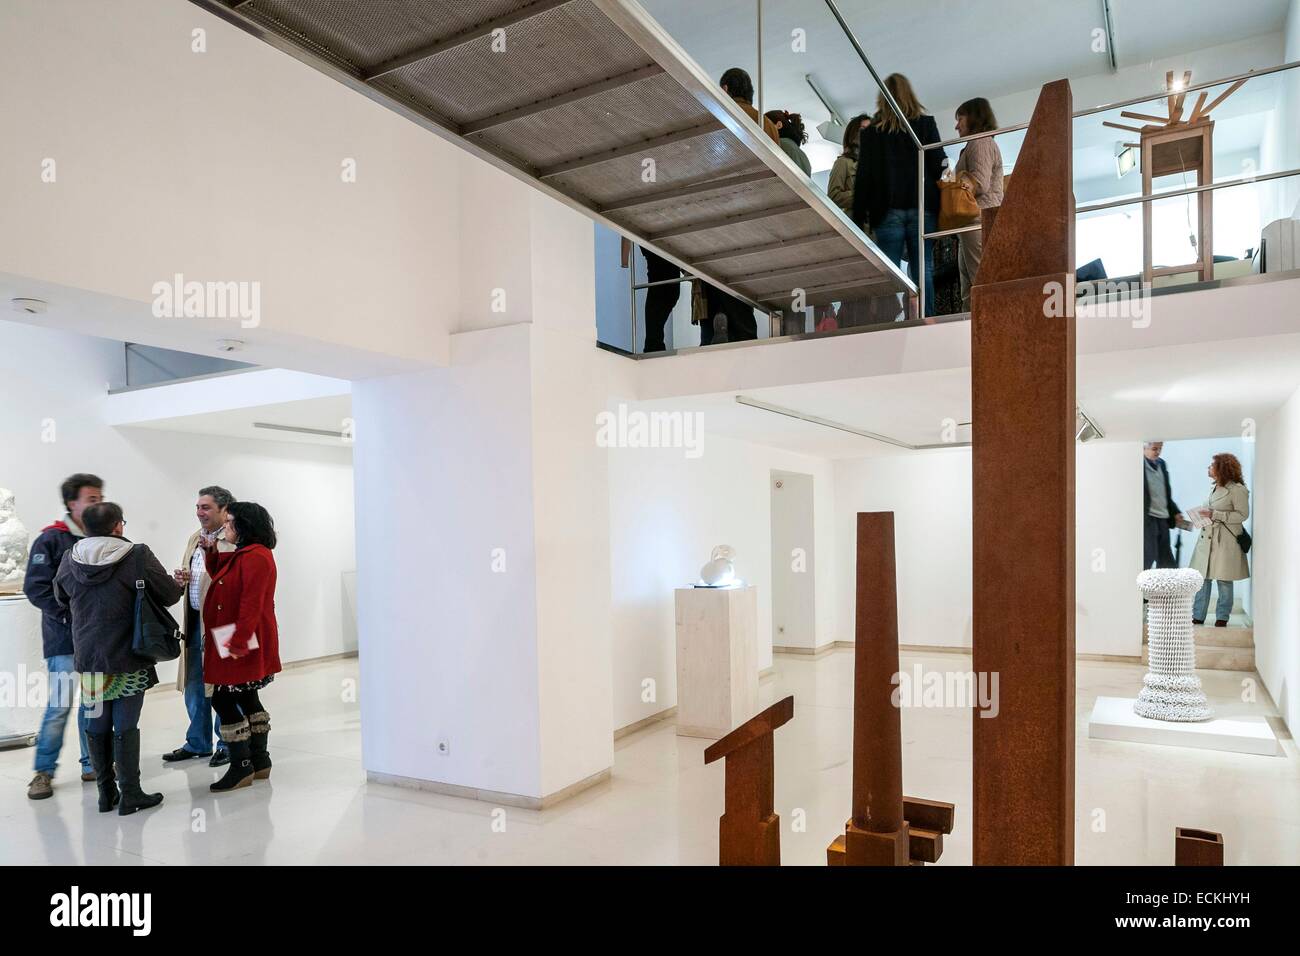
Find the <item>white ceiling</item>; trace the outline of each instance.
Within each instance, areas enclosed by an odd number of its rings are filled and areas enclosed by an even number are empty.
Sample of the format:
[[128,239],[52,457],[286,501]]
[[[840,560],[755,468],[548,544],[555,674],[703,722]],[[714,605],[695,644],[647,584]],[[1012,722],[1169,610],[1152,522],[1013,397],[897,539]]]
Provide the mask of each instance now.
[[285,442],[342,447],[351,446],[338,437],[255,427],[255,422],[333,432],[342,432],[344,420],[351,418],[351,395],[334,395],[303,400],[196,414],[141,422],[128,426],[160,430],[221,436],[252,440]]
[[[1077,400],[1112,441],[1222,437],[1241,434],[1244,418],[1261,422],[1300,387],[1300,337],[1300,333],[1081,355],[1077,370]],[[749,390],[745,397],[917,445],[942,443],[945,419],[960,424],[970,421],[970,372],[965,368]],[[698,398],[655,401],[641,406],[648,409],[701,411],[706,445],[711,434],[821,457],[851,458],[914,453],[878,441],[737,403],[733,393]],[[971,432],[963,428],[955,434],[958,441],[968,440]]]
[[[1093,31],[1103,26],[1102,0],[837,0],[838,6],[881,77],[897,70],[910,76],[922,101],[935,111],[943,137],[955,136],[950,117],[937,114],[976,94],[992,99],[1033,89],[1065,75],[1072,80],[1109,73],[1109,59],[1093,50]],[[804,80],[809,74],[844,117],[874,109],[876,87],[823,0],[764,0],[764,105],[804,113],[815,146],[821,146],[813,127],[830,115]],[[1289,0],[1250,0],[1233,4],[1217,0],[1111,0],[1118,68],[1146,66],[1154,60],[1281,32]],[[641,0],[649,12],[714,76],[737,64],[756,73],[757,51],[756,0]],[[1259,148],[1266,114],[1278,105],[1273,78],[1254,80],[1216,112],[1216,120],[1232,120],[1216,129],[1216,154],[1237,153]],[[1111,196],[1125,192],[1115,175],[1114,149],[1124,132],[1103,127],[1101,121],[1119,116],[1100,115],[1076,124],[1075,181],[1097,180]],[[807,32],[807,53],[792,52],[790,36],[796,28]],[[1014,158],[1018,137],[999,140],[1008,159]],[[1005,126],[1026,120],[1029,116],[999,116]],[[1128,92],[1094,101],[1109,102],[1132,97]],[[1194,83],[1215,79],[1218,75],[1193,75]]]

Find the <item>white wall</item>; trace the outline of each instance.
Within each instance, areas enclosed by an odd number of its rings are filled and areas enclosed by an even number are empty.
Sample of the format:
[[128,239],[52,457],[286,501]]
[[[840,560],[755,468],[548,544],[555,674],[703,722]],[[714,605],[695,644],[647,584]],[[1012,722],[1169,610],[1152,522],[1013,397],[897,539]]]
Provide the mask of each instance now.
[[[344,578],[355,570],[351,452],[346,448],[271,441],[246,441],[189,433],[111,426],[107,421],[105,384],[122,366],[122,343],[0,321],[0,373],[4,400],[0,405],[0,484],[15,492],[19,515],[33,538],[47,523],[62,516],[58,487],[64,477],[79,470],[94,473],[106,480],[105,496],[123,505],[130,539],[148,544],[168,569],[178,566],[186,540],[197,526],[193,508],[199,487],[219,483],[240,498],[266,505],[276,522],[278,583],[276,599],[283,661],[295,661],[355,650],[355,631],[348,610]],[[174,663],[159,667],[164,681],[174,675]]]
[[1141,655],[1142,627],[1141,594],[1136,584],[1143,556],[1142,443],[1129,441],[1097,440],[1076,446],[1076,653],[1131,656]]
[[1298,475],[1300,471],[1300,390],[1261,425],[1256,437],[1256,485],[1253,496],[1255,541],[1251,556],[1254,589],[1253,602],[1257,669],[1293,734],[1300,726],[1300,587],[1300,537],[1294,533],[1294,516]]
[[[893,511],[895,515],[899,641],[904,644],[970,648],[972,641],[972,490],[970,448],[958,448],[835,462],[838,612],[841,629],[851,641],[856,590],[856,514],[861,511]],[[1140,595],[1134,584],[1141,562],[1141,500],[1135,464],[1141,447],[1135,443],[1092,442],[1076,447],[1076,652],[1135,656],[1140,653]],[[986,504],[994,509],[1015,508],[1014,479],[1009,477],[1005,496]],[[1104,562],[1096,563],[1095,549],[1103,549]]]
[[[148,0],[9,0],[0,6],[0,127],[8,131],[0,159],[0,209],[23,228],[0,231],[3,271],[148,303],[152,284],[180,272],[189,279],[262,282],[262,325],[237,337],[297,336],[430,361],[445,361],[448,331],[455,321],[460,275],[457,242],[460,151],[410,122],[189,3]],[[195,28],[206,30],[207,52],[191,51]],[[356,159],[356,182],[343,182],[344,160]],[[56,182],[42,181],[42,162],[55,160]]]
[[813,476],[781,471],[772,473],[770,478],[772,539],[771,556],[773,633],[772,638],[774,646],[814,649],[816,645],[816,580],[819,569],[816,564],[816,531],[815,480]]
[[856,585],[856,513],[893,510],[895,519],[899,643],[968,648],[971,644],[972,581],[971,576],[971,459],[969,447],[835,462],[837,548],[835,570],[838,582],[838,615],[845,640],[854,640]]
[[[682,449],[619,448],[609,451],[609,507],[611,538],[613,685],[614,727],[623,727],[676,705],[674,589],[693,584],[715,545],[729,544],[737,550],[737,575],[758,589],[758,658],[760,670],[772,665],[772,547],[770,479],[773,469],[812,475],[815,490],[817,591],[816,610],[818,647],[844,637],[836,626],[834,594],[834,471],[829,461],[709,434],[706,416],[702,456],[687,460]],[[642,701],[642,681],[655,680],[656,700]]]

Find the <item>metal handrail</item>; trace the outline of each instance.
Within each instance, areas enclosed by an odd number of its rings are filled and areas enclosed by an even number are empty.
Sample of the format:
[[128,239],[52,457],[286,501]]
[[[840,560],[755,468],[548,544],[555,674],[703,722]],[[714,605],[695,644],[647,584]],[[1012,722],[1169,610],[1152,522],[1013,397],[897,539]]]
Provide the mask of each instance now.
[[1166,199],[1212,191],[1221,189],[1296,176],[1300,176],[1300,168],[1264,174],[1260,174],[1212,183],[1109,201],[1083,206],[1076,206],[1076,215],[1133,204],[1144,204]]
[[[1176,92],[1180,94],[1190,93],[1294,69],[1300,68],[1300,61],[1293,61],[1288,63],[1247,72],[1201,84],[1196,84]],[[1077,111],[1071,114],[1075,119],[1167,98],[1170,94],[1166,92],[1151,94]],[[927,149],[944,148],[984,138],[1020,131],[1028,128],[1029,123],[1025,122],[931,144],[925,144],[920,148]]]

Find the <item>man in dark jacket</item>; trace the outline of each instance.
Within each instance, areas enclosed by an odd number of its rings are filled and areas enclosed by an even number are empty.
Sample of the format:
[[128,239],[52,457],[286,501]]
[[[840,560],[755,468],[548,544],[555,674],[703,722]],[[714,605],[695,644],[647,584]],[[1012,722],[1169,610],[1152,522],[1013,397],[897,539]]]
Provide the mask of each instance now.
[[1144,502],[1144,560],[1143,569],[1176,567],[1176,561],[1170,547],[1170,531],[1177,527],[1182,527],[1186,520],[1180,516],[1180,511],[1173,499],[1170,479],[1166,464],[1160,456],[1163,446],[1163,442],[1149,442],[1144,445],[1143,480]]
[[146,545],[134,545],[124,537],[124,520],[120,506],[106,501],[87,509],[83,518],[86,535],[66,554],[54,579],[55,599],[70,608],[73,622],[74,666],[82,675],[88,747],[99,787],[101,813],[117,807],[122,816],[159,804],[163,795],[144,793],[140,787],[138,723],[146,690],[159,682],[152,660],[137,656],[133,649],[135,603],[139,585],[163,607],[176,604],[185,588],[168,573]]
[[[95,475],[78,472],[62,482],[61,493],[66,515],[45,528],[32,545],[24,583],[24,594],[42,613],[43,656],[46,660],[49,683],[48,702],[38,737],[35,760],[35,775],[27,789],[30,799],[43,799],[52,796],[52,780],[63,743],[65,726],[75,698],[76,675],[73,660],[73,643],[70,614],[55,599],[53,582],[63,557],[84,534],[82,516],[85,509],[102,501],[103,481]],[[78,707],[77,720],[83,781],[93,780],[85,735],[84,715]]]

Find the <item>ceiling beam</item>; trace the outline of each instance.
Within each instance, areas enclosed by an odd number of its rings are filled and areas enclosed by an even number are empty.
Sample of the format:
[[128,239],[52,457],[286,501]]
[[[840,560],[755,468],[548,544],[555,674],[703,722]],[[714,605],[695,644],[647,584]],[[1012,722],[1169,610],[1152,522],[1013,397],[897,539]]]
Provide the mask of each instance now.
[[535,0],[535,2],[498,17],[477,24],[449,37],[444,38],[385,61],[363,72],[361,78],[367,83],[412,64],[487,36],[533,18],[541,14],[575,1],[573,0]]
[[663,74],[663,68],[657,64],[653,64],[615,76],[544,99],[461,125],[462,135],[472,135],[562,106],[593,97],[647,78]]
[[759,254],[782,251],[791,248],[839,239],[843,240],[843,236],[835,232],[825,232],[802,237],[759,245],[729,249],[691,258],[695,264],[701,265]]
[[681,226],[651,235],[650,240],[655,242],[742,224],[794,213],[811,211],[807,205],[801,201],[796,203],[792,203],[725,217],[721,217]]
[[734,188],[776,178],[776,172],[765,168],[759,171],[711,179],[696,183],[643,193],[623,199],[602,204],[600,210],[605,213],[629,209],[662,201],[672,200],[721,190]]
[[801,265],[787,267],[779,269],[739,276],[730,277],[728,281],[734,284],[748,284],[786,277],[792,275],[798,275],[859,264],[871,265],[870,261],[856,255],[854,256]]
[[664,146],[700,137],[717,131],[723,128],[717,120],[710,120],[697,126],[675,131],[643,141],[579,157],[539,170],[537,176],[543,179],[585,168],[628,156],[642,153]]

